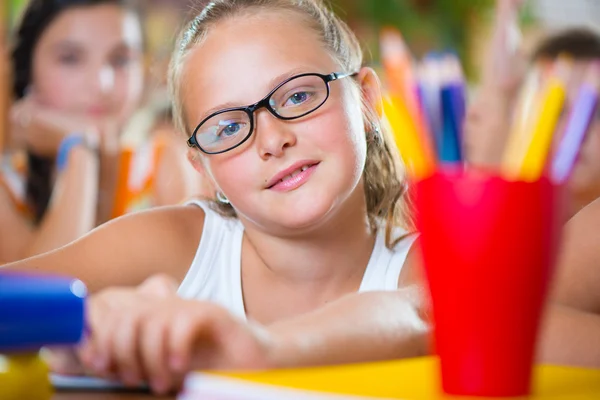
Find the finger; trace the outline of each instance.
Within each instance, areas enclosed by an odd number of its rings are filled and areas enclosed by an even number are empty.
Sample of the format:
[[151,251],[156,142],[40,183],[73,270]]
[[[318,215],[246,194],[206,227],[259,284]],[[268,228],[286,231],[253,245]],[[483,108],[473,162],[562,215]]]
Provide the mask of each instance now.
[[[207,334],[210,329],[210,321],[207,316],[207,312],[202,312],[205,310],[192,310],[187,307],[186,311],[182,310],[176,314],[171,323],[168,340],[168,350],[169,364],[172,370],[183,373],[189,370],[191,365],[191,355],[195,350],[194,345],[198,343],[201,336],[210,337]],[[198,303],[197,307],[202,307],[202,303]]]
[[195,302],[187,302],[173,319],[169,333],[169,362],[173,370],[182,373],[187,372],[191,369],[216,368],[234,368],[245,363],[246,351],[238,352],[240,343],[246,343],[251,344],[254,338],[249,335],[250,331],[245,329],[245,323],[237,320],[234,316],[219,307],[210,304]]
[[147,279],[138,287],[138,292],[153,295],[161,297],[168,297],[176,294],[178,287],[177,282],[171,277],[165,274],[158,274],[160,275],[155,275]]
[[141,320],[144,316],[139,313],[137,314],[128,313],[126,316],[120,316],[119,321],[112,336],[111,360],[114,360],[115,366],[119,376],[123,383],[129,386],[135,386],[140,383],[142,374],[141,369],[138,348],[138,341],[139,337]]
[[111,343],[110,334],[116,325],[115,316],[109,304],[102,298],[94,298],[93,295],[88,304],[88,324],[89,330],[88,335],[80,347],[78,353],[84,365],[95,373],[101,375],[105,375],[109,373],[111,362],[110,353]]
[[85,370],[78,357],[74,349],[70,348],[43,348],[40,352],[40,356],[48,366],[52,372],[65,375],[81,375],[85,374]]
[[164,394],[171,388],[173,381],[168,367],[167,352],[167,339],[170,319],[169,313],[164,313],[156,315],[146,320],[142,327],[140,335],[140,357],[142,361],[145,374],[153,391],[159,394]]

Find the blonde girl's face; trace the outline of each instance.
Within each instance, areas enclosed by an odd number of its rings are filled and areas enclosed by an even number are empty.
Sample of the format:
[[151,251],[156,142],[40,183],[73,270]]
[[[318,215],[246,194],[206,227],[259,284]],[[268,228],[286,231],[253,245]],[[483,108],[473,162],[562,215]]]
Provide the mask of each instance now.
[[139,19],[134,13],[114,4],[102,4],[94,6],[75,7],[62,12],[45,30],[34,50],[33,61],[32,88],[37,98],[44,106],[64,112],[94,118],[112,117],[121,120],[127,119],[137,106],[141,97],[143,84],[142,41],[142,31]]
[[[361,204],[360,199],[364,195],[361,178],[366,158],[365,128],[360,105],[360,91],[350,77],[330,83],[330,97],[317,111],[299,119],[288,121],[277,119],[264,108],[255,112],[253,135],[240,146],[222,154],[201,156],[204,167],[216,185],[228,198],[240,217],[260,229],[285,233],[309,230],[325,222],[337,210]],[[357,72],[341,70],[321,43],[316,32],[294,13],[262,12],[261,14],[228,19],[211,28],[205,40],[191,51],[184,62],[181,79],[183,107],[189,134],[207,115],[225,108],[250,105],[260,100],[279,84],[288,78],[303,73]],[[280,174],[296,175],[306,166],[310,167],[294,185],[272,185]]]

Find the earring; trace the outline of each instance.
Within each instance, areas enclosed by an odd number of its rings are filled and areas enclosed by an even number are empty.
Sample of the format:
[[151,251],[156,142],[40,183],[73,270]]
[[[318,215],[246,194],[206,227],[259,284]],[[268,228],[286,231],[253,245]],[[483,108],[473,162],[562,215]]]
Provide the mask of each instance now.
[[380,126],[378,124],[374,123],[372,125],[372,129],[375,134],[380,134]]
[[367,130],[367,136],[369,140],[372,140],[378,143],[382,142],[382,137],[380,127],[378,124],[374,123],[371,124],[371,129]]
[[230,204],[230,202],[228,199],[222,192],[218,191],[217,190],[216,195],[217,201],[222,204]]

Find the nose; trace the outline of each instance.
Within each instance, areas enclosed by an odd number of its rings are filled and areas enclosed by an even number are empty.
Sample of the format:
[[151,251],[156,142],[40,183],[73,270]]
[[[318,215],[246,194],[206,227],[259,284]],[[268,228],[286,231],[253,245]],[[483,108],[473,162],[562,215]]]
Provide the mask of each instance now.
[[297,136],[291,131],[288,121],[279,120],[265,109],[262,109],[256,112],[255,118],[256,126],[254,127],[255,131],[256,139],[255,139],[259,155],[264,161],[271,157],[280,157],[285,153],[285,149],[294,146],[297,141]]
[[99,67],[95,72],[95,76],[93,80],[99,94],[105,94],[110,93],[113,89],[115,85],[115,72],[113,68],[109,65],[106,64]]

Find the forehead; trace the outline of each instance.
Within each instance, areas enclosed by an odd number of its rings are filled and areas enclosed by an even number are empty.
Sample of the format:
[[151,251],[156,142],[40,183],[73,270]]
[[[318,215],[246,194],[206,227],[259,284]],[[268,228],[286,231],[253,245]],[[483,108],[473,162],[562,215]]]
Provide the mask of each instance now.
[[[258,15],[234,17],[223,21],[211,28],[205,40],[188,54],[183,67],[181,81],[184,104],[190,104],[197,113],[224,103],[235,103],[241,105],[255,102],[267,94],[277,82],[272,81],[278,77],[293,72],[311,72],[330,73],[336,71],[338,67],[320,40],[317,32],[313,29],[299,16],[291,12],[264,12]],[[189,114],[190,122],[196,118]]]
[[142,39],[142,33],[139,19],[135,13],[115,4],[102,4],[93,6],[75,7],[62,12],[47,28],[40,43],[46,42],[51,45],[64,40],[80,44],[105,42],[113,44],[124,43],[133,47],[141,47]]

